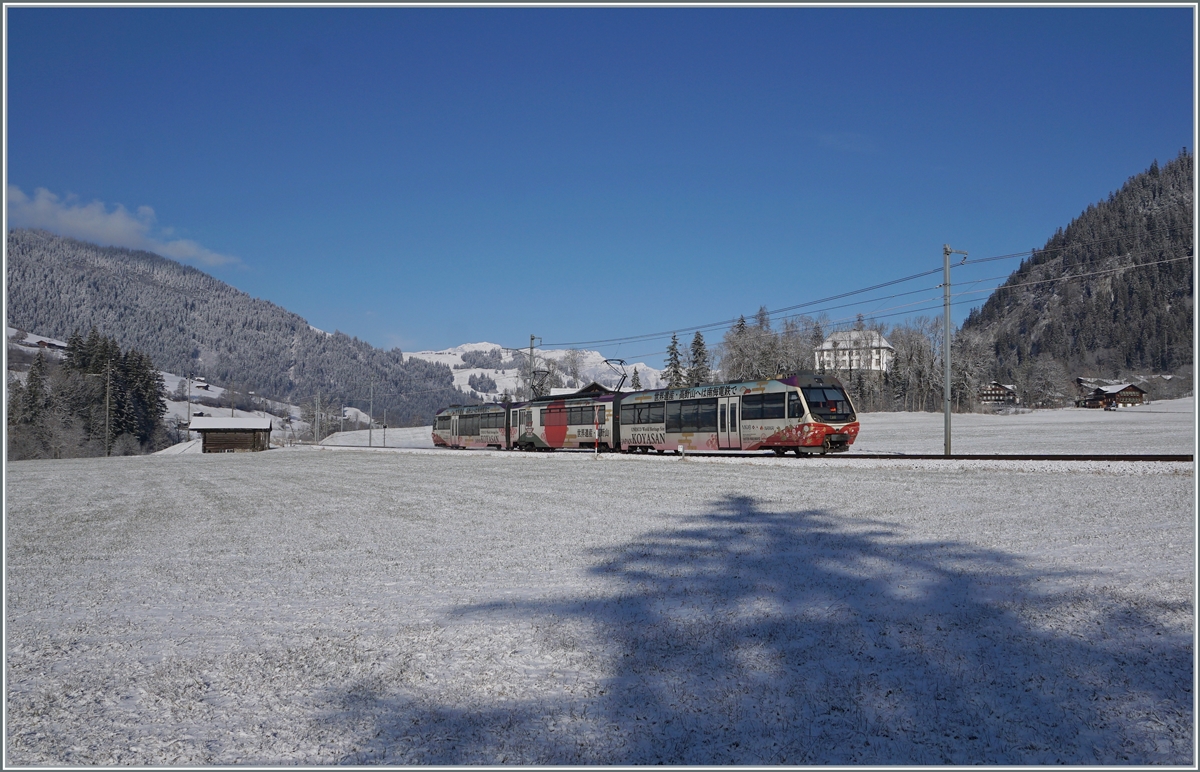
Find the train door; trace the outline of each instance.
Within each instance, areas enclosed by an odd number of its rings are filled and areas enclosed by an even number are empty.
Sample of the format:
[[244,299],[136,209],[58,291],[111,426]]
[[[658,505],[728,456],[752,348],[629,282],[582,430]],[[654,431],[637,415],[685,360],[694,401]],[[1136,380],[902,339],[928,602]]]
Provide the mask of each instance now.
[[521,434],[524,430],[524,409],[520,408],[509,412],[512,416],[512,425],[509,430],[509,441],[512,448],[521,448]]
[[718,448],[723,449],[741,449],[739,422],[739,413],[740,397],[721,397],[718,401]]

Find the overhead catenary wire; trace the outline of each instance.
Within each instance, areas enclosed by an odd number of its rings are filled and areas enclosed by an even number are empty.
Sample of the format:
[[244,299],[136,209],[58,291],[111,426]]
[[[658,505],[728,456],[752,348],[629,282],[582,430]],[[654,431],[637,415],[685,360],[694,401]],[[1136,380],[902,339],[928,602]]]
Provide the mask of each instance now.
[[[953,302],[953,306],[976,302],[975,298],[960,300],[965,295],[1004,291],[1051,282],[1078,279],[1193,259],[1190,255],[1152,262],[1127,264],[1104,270],[1077,274],[1070,274],[1018,284],[953,293],[952,298],[961,298]],[[871,315],[875,319],[888,318],[925,311],[937,310],[936,306],[913,308],[928,303],[941,302],[941,298],[931,298],[875,310]],[[768,316],[777,315],[783,311],[801,308],[825,301],[842,298],[936,273],[941,273],[941,268],[856,291],[844,293],[824,299],[769,312]],[[940,289],[939,285],[848,303],[814,309],[810,309],[807,313],[821,313],[842,308],[860,306],[865,302],[875,302],[913,295]],[[650,335],[613,339],[622,343],[641,342],[664,338],[677,332],[669,332]],[[1030,254],[1026,252],[980,259],[969,262],[981,263],[1001,259],[1011,259]],[[971,280],[971,285],[975,286],[982,282],[1011,278],[1012,273]],[[1135,257],[1152,253],[1158,250],[1144,250],[1113,256],[1118,259]],[[856,317],[831,320],[830,327],[835,330],[847,323],[854,321]],[[664,350],[660,351],[624,355],[636,359],[666,354]],[[697,331],[716,328],[722,325],[726,327],[732,326],[732,322],[685,329]],[[780,317],[784,321],[804,314],[793,314]],[[1115,239],[1102,239],[1092,243],[1106,243]],[[552,344],[557,347],[571,344]]]
[[[599,346],[649,341],[657,339],[664,339],[683,331],[693,331],[700,332],[731,327],[738,319],[728,319],[723,321],[677,328],[673,330],[604,339],[547,343],[543,348],[568,348],[584,346]],[[869,286],[769,311],[765,315],[770,318],[793,311],[811,307],[939,273],[943,270],[937,268]],[[1130,238],[1129,236],[1115,236],[1106,238],[1073,243],[1060,247],[1033,249],[1012,253],[965,260],[959,265],[970,265],[1056,253],[1076,248],[1094,246]],[[1165,226],[1138,234],[1139,240],[1151,235],[1187,229],[1191,226]],[[1118,257],[1131,256],[1145,252],[1130,252]],[[994,279],[980,279],[973,282],[989,281]],[[913,293],[899,293],[912,294],[926,290],[918,290]],[[818,313],[826,309],[814,309]]]

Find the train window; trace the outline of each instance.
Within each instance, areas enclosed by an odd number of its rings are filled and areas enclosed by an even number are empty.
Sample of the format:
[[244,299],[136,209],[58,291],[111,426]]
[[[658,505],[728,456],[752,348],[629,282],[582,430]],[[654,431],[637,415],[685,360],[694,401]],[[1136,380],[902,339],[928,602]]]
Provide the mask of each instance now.
[[[664,402],[623,405],[621,411],[621,424],[626,425],[639,425],[651,423],[662,423],[664,419]],[[605,422],[606,406],[600,406],[600,423]]]
[[542,426],[564,426],[568,425],[568,414],[566,408],[542,408],[541,415]]
[[729,405],[729,432],[738,432],[738,402],[731,402]]
[[600,424],[606,424],[606,406],[599,406],[597,410],[597,422]]
[[472,436],[479,435],[480,423],[480,416],[468,416],[464,415],[459,417],[458,427],[460,436]]
[[762,418],[763,394],[744,395],[741,400],[742,408],[742,420],[757,420]]
[[785,417],[785,401],[786,395],[781,392],[777,393],[773,393],[763,394],[762,415],[762,419],[780,419]]
[[837,388],[803,388],[802,390],[810,408],[815,415],[825,418],[832,418],[836,416],[840,419],[853,420],[850,404],[844,392]]
[[680,410],[681,402],[667,402],[665,405],[665,420],[667,432],[677,432],[681,431],[681,414]]
[[698,431],[698,400],[685,400],[680,403],[680,408],[681,422],[680,431],[685,432],[694,432]]
[[787,394],[788,405],[787,412],[789,418],[798,418],[802,417],[804,413],[804,409],[800,399],[799,393],[795,391],[789,391]]
[[670,414],[670,404],[680,404],[680,432],[717,432],[717,399],[712,399],[697,399],[685,400],[679,403],[669,403],[668,410],[668,418]]
[[721,405],[719,408],[718,418],[719,424],[719,431],[723,433],[727,431],[726,405]]

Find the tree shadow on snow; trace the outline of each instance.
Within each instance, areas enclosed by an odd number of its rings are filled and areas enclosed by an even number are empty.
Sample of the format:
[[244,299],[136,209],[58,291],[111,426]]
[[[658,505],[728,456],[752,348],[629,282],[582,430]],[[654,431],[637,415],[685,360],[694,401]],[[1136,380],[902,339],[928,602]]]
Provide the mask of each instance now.
[[1035,573],[1014,556],[949,542],[911,543],[889,523],[867,523],[820,512],[776,513],[761,511],[751,497],[730,497],[678,529],[661,531],[595,557],[596,593],[564,601],[482,605],[457,611],[501,626],[515,620],[537,620],[544,654],[584,645],[595,659],[586,685],[553,697],[449,703],[434,689],[354,685],[335,698],[338,719],[363,737],[359,750],[344,763],[507,764],[867,764],[1190,763],[1192,751],[1192,635],[1162,626],[1161,614],[1180,610],[1136,606],[1105,593],[1046,589],[1053,577]]

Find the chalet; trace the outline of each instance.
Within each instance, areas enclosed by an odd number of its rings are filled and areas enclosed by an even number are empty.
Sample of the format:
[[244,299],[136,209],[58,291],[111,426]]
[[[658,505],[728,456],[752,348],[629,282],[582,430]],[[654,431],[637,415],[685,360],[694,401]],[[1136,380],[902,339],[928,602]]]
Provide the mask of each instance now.
[[994,381],[981,387],[978,394],[979,402],[983,404],[1000,405],[1016,405],[1020,402],[1014,385],[1007,385]]
[[831,333],[814,353],[817,371],[824,372],[863,370],[888,371],[896,350],[879,332],[872,330],[852,330]]
[[1114,408],[1145,404],[1146,391],[1133,384],[1116,384],[1099,386],[1076,402],[1076,407],[1097,408]]
[[270,418],[248,417],[194,417],[191,421],[188,430],[200,433],[202,438],[202,452],[207,453],[251,451],[262,451],[268,449],[272,424]]

